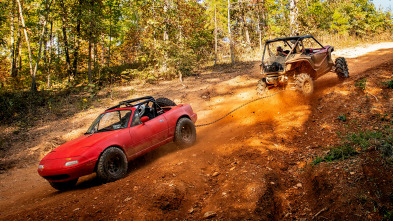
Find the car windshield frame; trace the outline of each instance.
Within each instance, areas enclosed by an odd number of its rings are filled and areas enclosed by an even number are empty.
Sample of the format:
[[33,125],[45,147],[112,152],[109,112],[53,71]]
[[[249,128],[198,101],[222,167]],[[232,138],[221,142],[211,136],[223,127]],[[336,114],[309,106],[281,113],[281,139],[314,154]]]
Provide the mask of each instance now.
[[[88,129],[85,134],[91,134],[109,131],[111,131],[128,128],[130,123],[131,116],[133,115],[134,110],[130,109],[120,109],[116,110],[113,110],[105,112],[101,114],[96,118]],[[114,117],[109,115],[116,115],[117,112],[118,118],[119,116],[118,120],[113,123],[107,123],[117,119],[117,117],[113,118]],[[100,128],[100,123],[104,123],[104,127]],[[102,120],[106,121],[102,122]]]

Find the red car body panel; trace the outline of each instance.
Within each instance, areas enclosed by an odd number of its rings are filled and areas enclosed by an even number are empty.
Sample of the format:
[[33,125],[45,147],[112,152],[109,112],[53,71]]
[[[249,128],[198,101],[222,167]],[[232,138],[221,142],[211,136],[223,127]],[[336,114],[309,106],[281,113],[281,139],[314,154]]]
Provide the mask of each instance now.
[[[176,125],[178,120],[183,117],[188,117],[195,123],[197,119],[197,114],[193,112],[191,106],[182,104],[168,108],[164,108],[165,113],[136,126],[130,127],[132,119],[128,122],[128,128],[83,135],[58,147],[46,155],[41,161],[38,170],[39,175],[51,182],[62,182],[74,179],[95,172],[95,168],[98,160],[102,152],[107,148],[113,146],[121,148],[126,155],[129,161],[167,143],[173,141]],[[106,111],[108,112],[120,110],[132,110],[131,116],[134,116],[135,107],[127,107]],[[69,166],[65,166],[66,162],[78,160],[77,164]]]

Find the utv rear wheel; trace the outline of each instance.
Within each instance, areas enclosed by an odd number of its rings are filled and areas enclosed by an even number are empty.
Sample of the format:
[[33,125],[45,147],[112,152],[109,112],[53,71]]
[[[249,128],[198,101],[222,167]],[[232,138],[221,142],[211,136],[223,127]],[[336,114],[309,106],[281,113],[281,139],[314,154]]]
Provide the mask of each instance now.
[[177,145],[184,147],[190,146],[194,144],[196,139],[196,131],[194,123],[189,119],[187,118],[180,118],[176,125],[175,131],[175,135],[174,140]]
[[167,98],[158,98],[157,97],[156,102],[160,107],[175,106],[176,106],[176,103],[171,100]]
[[52,187],[60,191],[64,191],[72,189],[74,187],[78,180],[78,179],[79,178],[63,182],[49,182]]
[[297,90],[302,92],[305,96],[308,96],[312,94],[314,90],[314,83],[312,78],[307,74],[303,73],[298,75],[297,75],[295,80],[296,88]]
[[263,78],[262,80],[258,81],[257,88],[257,92],[258,96],[262,97],[268,95],[268,91],[269,91],[268,87],[265,81],[264,80]]
[[99,159],[97,166],[97,176],[101,181],[105,183],[114,181],[124,177],[126,174],[128,167],[128,162],[126,156],[122,150],[118,148],[114,147],[109,147],[104,151]]
[[335,60],[335,71],[339,79],[345,79],[349,77],[349,73],[347,63],[345,58],[344,57],[340,57]]

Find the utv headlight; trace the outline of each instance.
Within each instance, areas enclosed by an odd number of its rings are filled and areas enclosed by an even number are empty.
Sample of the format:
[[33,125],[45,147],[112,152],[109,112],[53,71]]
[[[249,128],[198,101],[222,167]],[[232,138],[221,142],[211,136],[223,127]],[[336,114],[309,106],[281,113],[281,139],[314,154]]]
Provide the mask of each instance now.
[[73,160],[75,161],[69,161],[65,163],[66,168],[67,166],[71,166],[79,163],[79,161],[77,160]]
[[39,164],[38,169],[42,170],[44,167],[44,165],[40,165]]

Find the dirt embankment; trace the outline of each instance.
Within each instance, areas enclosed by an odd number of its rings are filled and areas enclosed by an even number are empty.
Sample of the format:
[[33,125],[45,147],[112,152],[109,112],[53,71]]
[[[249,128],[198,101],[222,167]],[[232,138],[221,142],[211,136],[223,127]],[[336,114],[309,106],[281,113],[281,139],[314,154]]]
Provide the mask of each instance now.
[[[82,178],[73,191],[58,192],[51,188],[35,171],[36,165],[20,165],[19,169],[11,169],[0,175],[0,220],[50,220],[57,219],[76,220],[93,219],[114,220],[161,220],[188,219],[271,220],[314,219],[379,220],[393,211],[393,178],[390,167],[375,148],[370,148],[344,161],[324,162],[314,166],[309,164],[318,156],[324,156],[329,149],[340,144],[342,134],[393,127],[393,90],[384,88],[381,82],[392,79],[393,69],[393,49],[383,49],[348,60],[351,78],[340,82],[334,74],[330,73],[316,81],[316,93],[310,98],[303,98],[292,91],[287,91],[270,98],[251,103],[215,124],[197,129],[197,144],[182,150],[173,144],[168,144],[132,162],[127,177],[116,182],[100,185],[93,175]],[[256,98],[255,86],[258,79],[258,62],[237,65],[233,67],[225,66],[205,70],[196,76],[185,79],[186,89],[177,81],[164,82],[154,85],[133,85],[116,88],[117,97],[113,100],[108,98],[87,111],[50,121],[51,114],[39,125],[29,130],[29,137],[14,141],[19,145],[11,147],[9,159],[24,159],[16,153],[20,150],[38,157],[61,143],[76,137],[85,130],[98,111],[130,96],[130,90],[138,91],[131,96],[152,95],[158,97],[163,95],[181,103],[190,103],[199,116],[198,124],[212,121],[244,103]],[[361,90],[355,82],[367,78],[365,90]],[[345,122],[337,119],[343,115],[347,116]],[[33,157],[32,162],[39,162]]]

